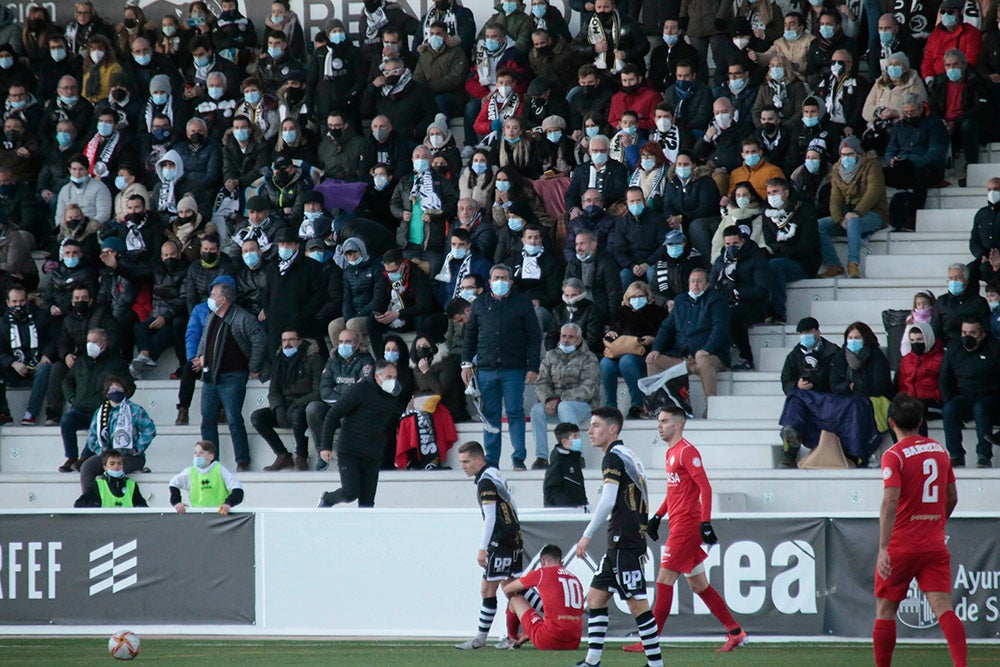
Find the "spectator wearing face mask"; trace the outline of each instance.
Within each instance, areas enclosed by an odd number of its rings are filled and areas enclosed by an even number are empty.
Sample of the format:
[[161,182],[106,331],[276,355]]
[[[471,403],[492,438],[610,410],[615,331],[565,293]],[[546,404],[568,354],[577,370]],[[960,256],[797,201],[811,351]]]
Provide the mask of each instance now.
[[302,242],[294,232],[286,228],[279,231],[276,238],[277,249],[277,261],[273,261],[266,267],[267,279],[263,300],[264,304],[263,319],[267,328],[269,349],[279,349],[282,332],[290,330],[301,331],[309,329],[315,316],[328,296],[324,288],[320,264],[304,256]]
[[986,204],[976,212],[970,237],[970,251],[974,258],[971,264],[973,268],[973,277],[985,282],[989,282],[1000,276],[1000,178],[994,177],[987,182],[987,199]]
[[416,393],[437,395],[441,397],[441,401],[455,422],[469,421],[470,417],[466,405],[466,397],[460,375],[460,346],[454,350],[445,346],[436,344],[424,335],[414,339],[409,362],[412,372]]
[[133,329],[137,353],[130,363],[130,370],[133,378],[140,379],[147,370],[156,366],[157,361],[165,350],[173,344],[176,349],[182,349],[187,320],[182,288],[187,272],[179,247],[172,241],[165,241],[160,248],[160,262],[154,272],[151,291],[152,295],[151,311],[142,321],[136,322]]
[[400,58],[391,58],[384,61],[381,66],[382,74],[377,77],[368,85],[362,105],[362,115],[367,116],[384,115],[388,117],[399,134],[409,141],[419,141],[428,125],[433,122],[437,109],[433,95],[425,84],[413,80],[411,71]]
[[370,134],[366,137],[364,150],[361,157],[360,171],[370,174],[377,164],[385,165],[391,177],[397,179],[412,171],[411,148],[408,140],[399,135],[396,131],[391,120],[385,115],[378,115],[371,120]]
[[255,77],[260,80],[265,93],[274,94],[286,79],[290,71],[304,69],[303,63],[291,53],[287,39],[283,32],[268,31],[266,38],[267,45],[265,51],[257,61],[255,73]]
[[905,346],[901,345],[901,358],[896,377],[897,393],[909,395],[921,401],[924,407],[923,422],[920,427],[920,433],[926,437],[928,420],[942,418],[942,405],[939,377],[945,352],[943,346],[935,337],[930,324],[918,323],[908,328],[904,336]]
[[958,345],[960,341],[962,323],[967,320],[975,320],[985,324],[989,318],[990,308],[986,300],[980,295],[978,282],[970,280],[970,274],[967,265],[959,263],[948,266],[947,277],[947,292],[934,301],[930,322],[936,336],[948,348]]
[[184,170],[190,180],[198,184],[201,190],[213,193],[222,185],[222,160],[221,147],[218,141],[208,137],[206,124],[201,118],[192,118],[186,125],[186,141],[181,141],[175,144],[175,149],[184,165]]
[[0,423],[11,423],[12,419],[7,398],[7,387],[32,387],[26,411],[20,420],[22,425],[35,425],[42,409],[42,403],[47,390],[52,363],[57,351],[51,314],[28,302],[25,286],[14,284],[7,288],[6,312],[0,320],[0,373],[4,382],[0,386]]
[[359,166],[361,155],[364,149],[364,139],[356,134],[342,112],[333,111],[325,118],[326,130],[318,149],[319,166],[323,169],[323,178],[333,178],[352,181],[359,179]]
[[588,503],[583,476],[583,461],[582,457],[583,445],[578,424],[566,423],[557,424],[553,432],[556,442],[552,449],[543,483],[543,502],[545,507],[571,507],[587,509]]
[[302,219],[304,208],[304,196],[313,189],[313,182],[303,167],[297,166],[289,157],[282,155],[275,158],[272,163],[270,175],[265,177],[261,194],[269,199],[273,209],[284,218],[286,225]]
[[974,420],[977,439],[977,468],[992,468],[992,435],[1000,400],[1000,342],[989,336],[982,322],[973,318],[967,318],[961,323],[960,342],[948,346],[941,365],[939,378],[941,397],[944,404],[943,413],[946,446],[954,467],[965,467],[965,453],[963,443],[963,426],[966,421]]
[[330,39],[324,46],[317,48],[310,60],[308,73],[306,102],[319,123],[333,110],[345,111],[354,123],[360,119],[359,108],[364,87],[366,70],[361,54],[352,36],[348,35],[344,22],[339,19],[327,19],[323,29]]

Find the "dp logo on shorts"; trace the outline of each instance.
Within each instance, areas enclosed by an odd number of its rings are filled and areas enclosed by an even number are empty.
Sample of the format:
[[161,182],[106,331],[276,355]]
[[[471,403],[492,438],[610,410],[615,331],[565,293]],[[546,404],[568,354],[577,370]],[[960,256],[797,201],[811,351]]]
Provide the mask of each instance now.
[[923,592],[919,590],[916,580],[912,580],[910,584],[906,598],[900,603],[897,613],[897,617],[902,624],[912,629],[927,629],[935,626],[938,622],[932,611],[928,601]]

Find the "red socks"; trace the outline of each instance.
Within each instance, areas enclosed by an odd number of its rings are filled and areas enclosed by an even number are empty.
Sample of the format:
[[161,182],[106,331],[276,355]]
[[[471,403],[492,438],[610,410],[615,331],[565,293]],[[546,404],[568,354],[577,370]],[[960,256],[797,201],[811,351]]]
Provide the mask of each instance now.
[[731,614],[724,600],[710,584],[707,588],[698,594],[711,612],[728,631],[734,630],[740,627]]
[[653,612],[657,626],[658,632],[662,632],[665,623],[669,615],[672,604],[674,588],[673,585],[668,585],[656,582],[656,594]]
[[509,605],[506,612],[506,618],[507,636],[513,640],[518,637],[520,626],[520,622],[516,614],[512,611]]
[[949,647],[949,651],[955,667],[966,667],[967,663],[967,653],[966,634],[962,623],[953,610],[950,610],[941,616],[938,620]]
[[896,625],[894,620],[890,620],[876,619],[872,634],[875,663],[876,667],[890,667],[894,648],[896,643]]

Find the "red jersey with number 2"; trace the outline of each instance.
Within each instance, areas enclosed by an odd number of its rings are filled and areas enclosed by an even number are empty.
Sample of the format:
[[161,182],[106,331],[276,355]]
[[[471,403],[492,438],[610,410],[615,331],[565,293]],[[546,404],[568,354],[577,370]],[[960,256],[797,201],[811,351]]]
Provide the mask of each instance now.
[[678,443],[668,449],[665,455],[667,484],[666,498],[657,512],[659,516],[667,516],[671,533],[678,531],[699,531],[701,522],[711,521],[712,490],[698,450],[683,437]]
[[575,636],[578,640],[582,631],[582,618],[585,599],[585,590],[579,579],[572,573],[559,566],[549,566],[534,570],[520,577],[519,582],[527,588],[536,588],[541,598],[544,611],[544,623],[560,635]]
[[945,547],[945,525],[947,518],[946,487],[956,482],[947,450],[939,443],[928,438],[912,436],[901,440],[885,452],[881,459],[882,474],[885,487],[900,487],[900,495],[894,527],[888,548],[898,551],[911,552],[936,551]]

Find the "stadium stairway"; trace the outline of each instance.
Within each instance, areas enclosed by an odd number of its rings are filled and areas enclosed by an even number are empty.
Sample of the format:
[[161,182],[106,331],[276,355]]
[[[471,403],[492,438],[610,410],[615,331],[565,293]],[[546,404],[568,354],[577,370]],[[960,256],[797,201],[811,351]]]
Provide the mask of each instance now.
[[[707,419],[689,420],[686,435],[699,447],[714,487],[716,509],[726,511],[777,512],[877,511],[882,486],[877,469],[811,471],[774,469],[781,453],[777,422],[784,401],[778,376],[786,354],[797,343],[796,321],[809,314],[817,318],[826,337],[839,343],[848,324],[859,319],[870,324],[884,347],[886,340],[880,314],[886,309],[909,309],[913,294],[921,288],[943,293],[948,264],[968,261],[968,240],[975,211],[985,203],[985,183],[1000,172],[998,164],[981,164],[968,168],[968,186],[930,190],[925,210],[918,211],[916,233],[878,231],[866,241],[862,259],[863,279],[814,279],[789,285],[788,324],[756,326],[750,332],[758,367],[754,372],[720,374],[719,395],[705,402],[697,377],[691,379],[692,400],[697,415],[707,408]],[[10,425],[0,428],[0,507],[53,509],[70,506],[79,493],[78,475],[54,472],[63,459],[58,427]],[[174,426],[177,383],[166,378],[176,362],[169,351],[149,378],[139,382],[136,400],[150,411],[159,430],[146,460],[152,472],[135,476],[153,506],[167,507],[167,483],[172,475],[189,465],[193,443],[199,438],[199,388],[196,392],[189,426]],[[470,481],[459,471],[454,448],[447,460],[454,470],[383,472],[377,500],[380,507],[451,507],[468,505],[474,496]],[[338,486],[337,472],[244,473],[239,476],[247,488],[246,507],[312,507],[321,492]],[[654,503],[660,501],[664,486],[663,458],[665,446],[658,438],[653,420],[627,421],[622,439],[645,461]],[[962,511],[995,511],[995,499],[1000,496],[1000,477],[992,470],[959,469],[957,473]],[[249,425],[250,412],[267,405],[266,386],[250,381],[244,410],[255,471],[274,459],[268,447]],[[542,471],[506,472],[518,503],[526,508],[542,506]],[[590,466],[584,471],[592,504],[601,483],[596,452],[585,452]],[[18,419],[27,401],[27,390],[9,390],[12,414]],[[459,442],[483,437],[480,425],[474,423],[458,425]],[[232,450],[226,427],[220,427],[223,464],[233,465]],[[983,155],[1000,164],[1000,144],[992,144]],[[510,445],[505,427],[502,467],[507,468]],[[627,407],[627,391],[619,384],[618,406]],[[932,422],[931,437],[943,439],[939,423]],[[533,439],[528,425],[528,461],[533,460]],[[964,431],[967,449],[976,440],[972,429]],[[837,241],[838,254],[845,260],[846,245]],[[526,408],[534,402],[533,390],[528,389]],[[291,433],[284,431],[286,446],[291,446]]]

